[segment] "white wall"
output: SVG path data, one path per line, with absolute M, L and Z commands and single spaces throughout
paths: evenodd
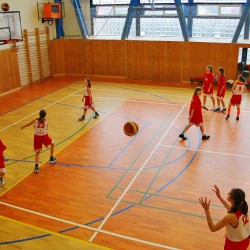
M 75 13 L 75 11 L 72 3 L 71 0 L 64 0 L 65 16 L 65 17 L 63 20 L 63 25 L 66 38 L 68 36 L 77 36 L 81 37 L 81 33 L 80 30 Z M 90 0 L 80 0 L 82 10 L 85 20 L 87 26 L 90 34 L 91 21 L 90 23 Z
M 37 2 L 36 0 L 0 0 L 0 5 L 7 2 L 10 7 L 10 11 L 20 11 L 22 27 L 22 29 L 26 29 L 30 32 L 34 32 L 35 28 L 39 28 L 40 30 L 44 30 L 47 25 L 50 29 L 50 35 L 51 39 L 55 39 L 56 35 L 55 22 L 51 27 L 47 22 L 43 23 L 38 19 Z M 81 33 L 78 24 L 73 5 L 71 0 L 63 0 L 64 6 L 65 16 L 63 19 L 63 24 L 65 36 L 76 36 L 81 37 Z M 89 30 L 90 32 L 90 5 L 89 0 L 81 0 L 81 5 L 84 17 Z M 52 0 L 39 0 L 38 4 L 40 11 L 42 8 L 42 3 L 55 2 Z M 0 45 L 0 50 L 8 48 L 12 45 Z M 40 14 L 41 17 L 41 11 Z

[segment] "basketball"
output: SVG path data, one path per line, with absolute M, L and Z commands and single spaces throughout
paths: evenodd
M 4 11 L 8 11 L 9 9 L 9 4 L 7 3 L 2 3 L 1 5 L 1 9 Z
M 130 121 L 124 124 L 124 133 L 128 136 L 132 136 L 136 135 L 139 129 L 138 125 L 134 122 L 132 121 Z

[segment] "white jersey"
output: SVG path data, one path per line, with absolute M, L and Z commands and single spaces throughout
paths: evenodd
M 84 88 L 84 96 L 89 96 L 88 89 L 89 91 L 89 87 L 85 87 L 87 88 Z
M 245 92 L 245 84 L 241 82 L 237 82 L 236 86 L 235 84 L 235 89 L 233 90 L 233 94 L 236 95 L 243 95 L 241 94 Z
M 36 119 L 34 125 L 34 131 L 35 135 L 37 135 L 41 136 L 47 134 L 48 124 L 48 122 L 45 118 L 43 123 L 39 123 L 38 119 Z
M 249 237 L 250 233 L 250 228 L 249 215 L 247 215 L 241 214 L 241 216 L 239 218 L 239 223 L 237 227 L 238 228 L 233 228 L 229 223 L 226 227 L 226 235 L 229 240 L 235 242 L 239 242 L 244 240 Z

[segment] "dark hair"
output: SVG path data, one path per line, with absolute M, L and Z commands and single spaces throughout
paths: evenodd
M 239 79 L 241 82 L 245 82 L 245 78 L 241 75 L 240 74 Z
M 41 123 L 45 122 L 44 121 L 45 116 L 46 118 L 46 111 L 44 110 L 40 110 L 39 115 L 39 119 L 37 120 Z
M 224 68 L 223 67 L 219 67 L 218 70 L 219 71 L 220 71 L 222 76 L 224 76 Z
M 210 65 L 206 66 L 210 68 L 210 72 L 212 73 L 213 72 L 213 68 L 212 65 Z
M 229 212 L 229 213 L 233 213 L 239 210 L 243 213 L 241 214 L 247 215 L 248 211 L 248 205 L 246 201 L 245 200 L 245 192 L 242 190 L 238 188 L 233 188 L 230 193 L 231 197 L 230 197 L 234 202 L 234 206 L 232 206 Z
M 194 92 L 194 96 L 198 94 L 196 93 L 202 90 L 202 88 L 200 87 L 196 87 Z
M 89 88 L 90 87 L 91 89 L 91 83 L 89 78 L 86 78 L 86 80 Z

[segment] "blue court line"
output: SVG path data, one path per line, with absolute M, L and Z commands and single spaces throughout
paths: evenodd
M 114 158 L 108 165 L 107 167 L 110 168 L 117 159 L 120 158 L 120 157 L 128 148 L 137 138 L 143 131 L 147 126 L 147 124 L 144 124 L 142 128 L 139 131 L 136 136 L 133 137 L 118 154 Z
M 112 216 L 119 214 L 128 210 L 131 208 L 132 208 L 136 205 L 130 205 L 132 206 L 128 206 L 128 207 L 118 211 L 118 212 L 112 214 Z M 29 238 L 16 241 L 15 240 L 15 244 L 17 242 L 21 242 L 35 239 L 39 237 L 43 237 L 52 236 L 49 234 L 46 236 L 41 236 Z M 99 218 L 99 219 L 86 223 L 85 225 L 88 225 L 96 223 L 98 221 L 103 220 L 103 218 Z M 7 243 L 3 242 L 2 244 L 0 241 L 0 245 L 8 244 L 12 244 L 12 242 Z M 171 183 L 177 179 L 176 177 L 172 182 L 168 184 L 168 183 L 165 185 L 166 187 L 171 184 Z M 161 98 L 165 100 L 169 100 L 165 98 L 157 95 L 157 97 Z M 192 161 L 190 161 L 190 164 L 184 169 L 186 170 L 193 160 L 194 158 L 193 156 Z M 139 92 L 146 93 L 148 92 L 142 91 L 136 91 Z M 74 229 L 70 229 L 68 230 L 73 230 L 79 227 L 74 227 Z M 123 89 L 127 89 L 132 90 L 128 88 L 121 88 Z M 158 192 L 159 192 L 164 188 L 160 188 L 162 189 L 157 191 Z M 195 157 L 198 152 L 195 152 L 197 153 L 194 155 Z M 180 107 L 180 105 L 176 105 L 179 107 Z M 205 218 L 205 216 L 201 217 L 204 218 Z M 135 90 L 132 89 L 134 92 Z M 185 172 L 184 170 L 183 173 Z M 53 93 L 52 91 L 51 93 Z M 186 110 L 185 112 L 187 112 Z

